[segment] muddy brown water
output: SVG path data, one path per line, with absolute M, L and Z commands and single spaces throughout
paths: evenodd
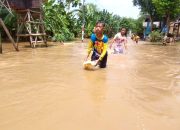
M 0 130 L 180 130 L 180 45 L 172 46 L 168 46 L 146 45 L 142 44 L 137 46 L 130 44 L 128 54 L 124 55 L 115 55 L 109 54 L 107 68 L 94 71 L 86 71 L 82 69 L 83 60 L 86 53 L 85 50 L 86 45 L 79 43 L 73 43 L 75 44 L 58 45 L 45 48 L 40 48 L 32 49 L 23 47 L 20 52 L 8 51 L 9 47 L 5 48 L 4 54 L 0 56 Z

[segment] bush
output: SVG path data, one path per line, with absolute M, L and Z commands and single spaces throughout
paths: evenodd
M 45 14 L 44 15 L 44 21 L 47 32 L 51 37 L 53 41 L 68 41 L 74 39 L 74 35 L 72 30 L 73 30 L 71 26 L 74 26 L 72 25 L 71 24 L 71 15 L 67 14 L 65 7 L 62 3 L 58 3 L 54 4 L 55 2 L 55 0 L 50 0 L 44 4 L 43 9 Z
M 150 34 L 150 42 L 160 42 L 162 38 L 162 33 L 161 35 L 160 31 L 152 31 Z

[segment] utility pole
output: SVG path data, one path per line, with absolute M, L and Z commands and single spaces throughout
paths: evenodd
M 85 0 L 83 0 L 83 16 L 82 29 L 82 42 L 84 42 L 84 37 L 85 31 L 84 33 L 85 29 L 85 4 L 84 6 Z

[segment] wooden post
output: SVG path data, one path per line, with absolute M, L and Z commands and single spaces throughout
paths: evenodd
M 43 22 L 42 18 L 41 14 L 42 16 L 41 12 L 34 11 L 29 9 L 27 9 L 25 10 L 17 11 L 18 15 L 19 13 L 18 22 L 19 20 L 18 25 L 19 23 L 17 34 L 17 44 L 18 42 L 19 37 L 29 37 L 30 44 L 32 48 L 35 48 L 37 43 L 42 42 L 44 42 L 47 47 L 47 44 L 46 35 Z M 23 18 L 23 21 L 20 20 L 20 18 Z M 25 16 L 24 18 L 24 14 L 26 14 Z M 24 30 L 24 32 L 21 31 Z
M 2 26 L 10 40 L 13 44 L 14 47 L 16 51 L 20 51 L 19 50 L 16 44 L 10 34 L 4 23 L 0 17 L 0 25 L 2 25 Z
M 2 55 L 2 48 L 1 35 L 1 31 L 0 33 L 0 52 Z
M 179 37 L 180 24 L 179 20 L 178 23 L 178 28 L 177 33 L 177 37 Z
M 43 21 L 43 17 L 42 14 L 43 14 L 41 9 L 40 17 L 40 21 L 42 24 L 40 26 L 43 33 L 44 34 L 46 34 L 44 25 Z M 45 44 L 46 47 L 48 47 L 47 42 L 47 36 L 45 35 L 41 37 L 43 38 L 42 39 Z

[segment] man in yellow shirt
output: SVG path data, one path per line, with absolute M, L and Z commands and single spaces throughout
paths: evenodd
M 96 65 L 99 65 L 101 69 L 102 68 L 106 68 L 107 60 L 108 52 L 107 54 L 108 42 L 108 37 L 105 35 L 103 33 L 105 25 L 105 23 L 101 21 L 98 21 L 96 24 L 95 29 L 94 27 L 94 32 L 91 36 L 90 41 L 88 45 L 88 54 L 86 58 L 86 60 L 87 60 L 92 50 L 93 52 L 93 53 L 91 57 L 91 61 L 96 61 Z

